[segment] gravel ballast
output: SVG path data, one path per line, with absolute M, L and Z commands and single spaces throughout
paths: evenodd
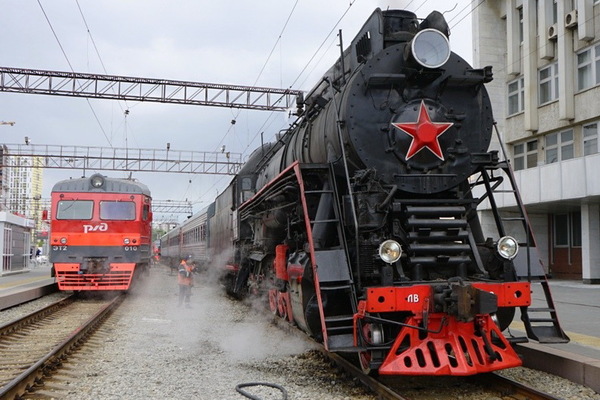
M 259 382 L 280 385 L 287 393 L 289 399 L 346 399 L 373 400 L 377 399 L 332 369 L 309 341 L 298 335 L 290 335 L 270 322 L 270 316 L 256 310 L 252 306 L 229 299 L 218 285 L 210 284 L 197 274 L 191 298 L 191 309 L 177 306 L 178 292 L 176 276 L 169 276 L 167 268 L 155 267 L 142 284 L 132 291 L 116 313 L 116 322 L 111 322 L 111 328 L 101 330 L 96 334 L 105 335 L 103 345 L 94 347 L 93 356 L 82 360 L 78 358 L 75 370 L 77 377 L 65 384 L 76 384 L 65 399 L 245 399 L 236 390 L 236 385 Z M 265 385 L 242 389 L 264 400 L 283 398 L 280 390 Z

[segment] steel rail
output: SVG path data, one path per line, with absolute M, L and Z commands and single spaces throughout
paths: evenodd
M 363 386 L 367 387 L 372 392 L 377 395 L 380 400 L 407 400 L 407 399 L 391 389 L 383 383 L 376 380 L 375 378 L 365 374 L 357 367 L 349 361 L 337 354 L 328 352 L 323 348 L 320 348 L 321 352 L 328 358 L 351 376 L 359 380 Z
M 30 391 L 35 385 L 40 383 L 54 369 L 97 328 L 104 320 L 124 299 L 124 295 L 119 295 L 104 306 L 78 328 L 73 331 L 67 338 L 30 367 L 0 389 L 0 398 L 5 399 L 19 398 L 24 394 Z
M 18 319 L 4 324 L 0 326 L 0 337 L 15 331 L 19 329 L 24 326 L 29 325 L 38 320 L 44 318 L 44 317 L 57 311 L 57 310 L 66 306 L 72 302 L 74 297 L 72 294 L 71 296 L 64 298 L 46 306 L 38 310 L 32 312 Z
M 482 374 L 478 375 L 474 378 L 478 384 L 489 384 L 489 386 L 500 392 L 504 395 L 512 397 L 516 399 L 539 400 L 561 400 L 563 397 L 558 397 L 531 387 L 512 379 L 495 373 L 490 373 L 486 374 Z

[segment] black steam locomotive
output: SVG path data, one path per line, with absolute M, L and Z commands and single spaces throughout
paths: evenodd
M 489 97 L 484 84 L 492 80 L 491 66 L 476 70 L 449 49 L 449 27 L 441 14 L 435 11 L 421 21 L 410 11 L 377 9 L 336 63 L 304 99 L 299 99 L 299 119 L 274 142 L 257 148 L 228 188 L 217 198 L 208 220 L 208 245 L 215 263 L 221 258 L 227 269 L 226 281 L 229 292 L 240 297 L 250 294 L 265 295 L 273 312 L 296 325 L 331 351 L 355 353 L 364 371 L 377 371 L 381 374 L 446 375 L 468 375 L 521 365 L 511 342 L 521 338 L 506 338 L 502 333 L 512 321 L 518 306 L 529 338 L 547 342 L 569 341 L 558 324 L 543 269 L 537 261 L 535 245 L 508 161 L 500 160 L 499 151 L 489 151 L 494 121 Z M 517 211 L 506 217 L 496 207 L 495 194 L 513 195 Z M 531 284 L 542 284 L 549 304 L 532 310 Z M 491 221 L 484 229 L 477 211 L 482 201 L 489 205 Z M 545 318 L 528 318 L 532 311 L 546 312 Z

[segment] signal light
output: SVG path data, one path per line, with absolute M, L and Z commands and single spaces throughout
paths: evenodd
M 103 186 L 104 184 L 104 178 L 103 176 L 99 174 L 94 174 L 90 179 L 91 186 L 94 188 L 99 188 Z
M 382 260 L 387 263 L 391 264 L 397 261 L 400 257 L 402 253 L 402 249 L 399 243 L 393 240 L 386 240 L 380 245 L 379 250 L 379 255 Z
M 505 236 L 498 240 L 497 247 L 497 251 L 500 256 L 508 260 L 513 259 L 517 255 L 519 248 L 518 242 L 513 237 L 509 236 Z

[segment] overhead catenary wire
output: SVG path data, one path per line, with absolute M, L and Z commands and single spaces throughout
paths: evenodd
M 298 83 L 305 74 L 305 79 L 302 83 L 309 77 L 308 71 L 310 66 L 314 64 L 313 71 L 325 54 L 322 48 L 329 48 L 335 43 L 335 39 L 330 41 L 330 38 L 345 17 L 356 0 L 349 2 L 348 6 L 317 48 L 293 81 L 288 87 L 292 87 Z M 298 1 L 296 1 L 293 6 L 276 41 L 271 50 L 254 84 L 256 83 L 266 68 L 283 36 L 284 33 L 292 17 Z M 263 123 L 252 137 L 247 143 L 242 154 L 247 154 L 248 150 L 257 146 L 254 145 L 260 134 L 268 129 L 264 129 L 273 124 L 273 117 L 276 112 L 270 112 Z M 226 133 L 218 144 L 217 149 L 219 148 L 226 138 L 235 128 L 235 124 L 231 124 Z M 453 20 L 476 0 L 474 0 L 461 9 L 459 14 L 454 16 L 451 20 Z M 220 177 L 211 187 L 211 189 L 222 183 L 223 177 Z M 457 23 L 452 26 L 454 28 L 466 18 L 472 11 L 462 17 Z M 427 0 L 418 4 L 417 10 L 423 7 L 427 2 Z M 411 0 L 405 8 L 408 8 L 415 0 Z M 240 110 L 235 115 L 233 120 L 237 120 Z M 320 52 L 322 53 L 315 64 L 315 60 Z M 211 191 L 206 190 L 203 195 Z
M 428 0 L 423 0 L 425 1 L 422 1 L 420 5 L 414 10 L 415 13 L 422 7 L 426 4 Z
M 357 0 L 352 0 L 344 12 L 329 32 L 302 69 L 298 74 L 296 78 L 289 86 L 290 88 L 294 86 L 299 80 L 301 76 L 305 73 L 308 67 L 313 61 L 317 55 L 321 50 L 329 38 L 334 32 L 344 18 L 347 14 L 352 6 Z M 244 150 L 244 153 L 250 148 L 262 131 L 264 133 L 264 127 L 268 121 L 272 116 L 273 112 L 271 112 L 263 124 L 248 144 Z M 456 26 L 469 15 L 472 13 L 472 9 L 471 11 L 461 18 L 457 23 L 453 25 L 453 29 Z M 417 8 L 416 11 L 426 4 L 428 0 L 424 0 Z M 474 0 L 464 7 L 462 11 L 476 0 Z M 412 1 L 405 7 L 407 8 L 414 2 Z M 477 7 L 480 5 L 479 3 Z M 326 47 L 329 48 L 330 46 Z
M 108 75 L 108 71 L 101 56 L 86 18 L 80 5 L 79 0 L 76 0 L 77 7 L 86 28 L 86 31 L 92 43 L 94 49 L 104 73 Z M 120 102 L 117 102 L 122 112 L 125 116 L 124 122 L 126 125 L 126 117 L 129 113 L 130 108 L 127 103 L 127 100 L 123 100 L 125 105 L 124 109 Z M 127 132 L 124 134 L 127 135 Z M 125 140 L 127 141 L 127 137 Z
M 255 80 L 252 86 L 256 86 L 259 80 L 266 68 L 273 54 L 281 40 L 295 10 L 299 0 L 296 0 L 282 28 L 280 33 L 264 63 Z M 227 136 L 233 128 L 235 124 L 232 123 L 227 131 L 221 140 L 216 146 L 217 150 L 222 144 Z M 236 121 L 238 118 L 241 111 L 237 110 L 233 120 Z
M 357 0 L 352 0 L 346 9 L 328 33 L 310 58 L 306 63 L 302 69 L 294 80 L 288 87 L 291 88 L 296 84 L 320 51 L 327 42 L 330 36 L 334 33 L 336 29 L 347 14 L 352 6 Z M 272 117 L 273 112 L 271 112 L 264 123 L 244 149 L 244 153 L 246 152 L 258 137 L 264 130 L 262 128 L 265 126 L 268 119 Z
M 40 0 L 36 0 L 56 40 L 60 48 L 62 53 L 66 60 L 72 73 L 74 69 L 69 59 L 59 38 Z M 87 103 L 91 110 L 104 136 L 111 147 L 112 147 L 112 144 L 106 133 L 90 101 L 86 98 Z
M 265 70 L 270 60 L 282 38 L 295 11 L 299 0 L 296 0 L 290 11 L 282 28 L 269 54 L 266 59 L 253 84 L 254 87 L 257 84 Z M 232 119 L 228 129 L 216 146 L 215 151 L 217 151 L 221 147 L 232 130 L 235 130 L 235 125 L 242 110 L 237 110 Z M 208 190 L 204 191 L 204 194 L 193 203 L 199 203 L 203 195 L 207 193 L 210 193 L 212 189 L 218 185 L 224 178 L 222 175 Z M 259 129 L 258 132 L 263 132 L 265 126 L 269 120 L 275 113 L 271 112 L 263 124 Z M 243 151 L 246 152 L 258 135 L 257 133 L 251 140 Z

